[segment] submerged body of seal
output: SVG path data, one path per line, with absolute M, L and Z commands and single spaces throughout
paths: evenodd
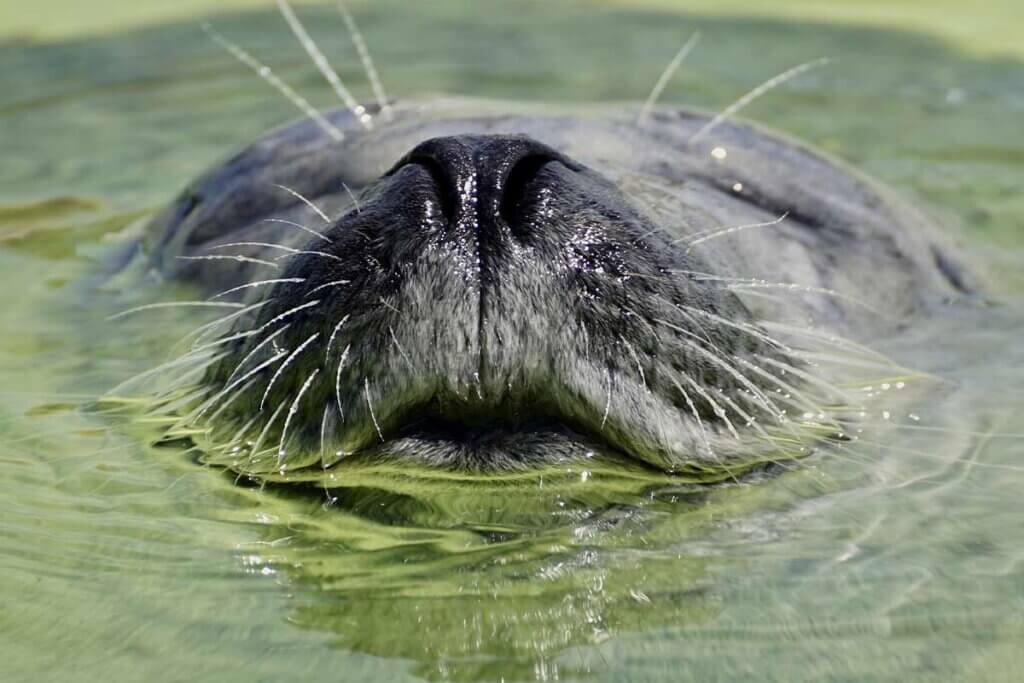
M 853 349 L 828 335 L 860 339 L 903 320 L 934 301 L 969 288 L 952 255 L 922 215 L 888 197 L 873 184 L 798 144 L 749 126 L 682 111 L 660 111 L 637 123 L 635 113 L 613 108 L 560 114 L 502 103 L 445 99 L 397 105 L 368 129 L 347 109 L 274 131 L 196 181 L 150 225 L 144 243 L 147 262 L 163 276 L 190 280 L 218 301 L 238 301 L 239 309 L 219 322 L 218 338 L 200 347 L 209 363 L 185 422 L 204 430 L 207 445 L 242 473 L 328 466 L 350 456 L 383 457 L 472 470 L 516 469 L 601 453 L 618 453 L 661 469 L 728 476 L 755 463 L 777 458 L 835 430 L 835 408 L 847 404 L 840 382 L 808 363 L 806 351 Z M 784 296 L 741 297 L 789 288 Z

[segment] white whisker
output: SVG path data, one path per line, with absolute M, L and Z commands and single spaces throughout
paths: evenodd
M 113 388 L 106 392 L 105 396 L 112 396 L 143 379 L 156 375 L 163 371 L 196 361 L 202 357 L 204 349 L 196 349 L 173 360 L 162 364 L 145 371 L 125 380 Z M 227 354 L 223 354 L 211 356 L 202 362 L 208 365 L 210 361 L 222 358 Z
M 642 383 L 645 389 L 649 390 L 648 386 L 647 386 L 645 374 L 640 359 L 633 346 L 625 338 L 620 336 L 620 340 L 627 348 L 636 366 Z
M 357 214 L 361 214 L 361 210 L 359 202 L 356 196 L 345 182 L 341 182 L 342 186 L 351 200 L 355 208 Z
M 252 282 L 228 289 L 211 296 L 209 300 L 213 300 L 237 292 L 252 288 L 283 283 L 301 283 L 306 280 L 303 278 L 278 278 Z
M 716 127 L 760 97 L 768 92 L 794 78 L 812 69 L 826 65 L 835 61 L 830 58 L 822 58 L 798 65 L 766 81 L 748 92 L 711 119 L 688 139 L 688 144 L 692 144 L 712 131 Z
M 183 423 L 193 422 L 200 419 L 213 404 L 220 398 L 227 395 L 230 391 L 250 378 L 286 355 L 287 351 L 281 351 L 243 375 L 220 391 L 204 403 L 197 407 L 195 411 L 184 419 Z
M 612 379 L 611 370 L 606 368 L 606 377 L 607 381 L 606 386 L 606 401 L 600 425 L 600 429 L 603 430 L 610 413 L 611 403 Z
M 301 230 L 329 243 L 333 242 L 332 240 L 322 233 L 297 222 L 278 218 L 269 218 L 260 221 L 266 223 L 277 223 L 287 225 Z
M 789 212 L 786 212 L 777 218 L 771 221 L 747 224 L 714 230 L 705 234 L 698 236 L 687 243 L 685 253 L 689 254 L 695 246 L 716 238 L 736 233 L 753 228 L 777 226 L 781 223 L 789 216 Z
M 681 394 L 697 424 L 706 450 L 712 460 L 718 460 L 710 444 L 706 429 L 697 409 L 692 399 L 679 382 L 672 378 L 672 382 Z
M 323 455 L 326 451 L 326 433 L 328 416 L 332 408 L 331 404 L 329 402 L 325 405 L 322 417 L 320 432 L 320 442 L 321 464 L 326 468 L 324 464 Z
M 269 66 L 263 64 L 243 49 L 215 31 L 209 23 L 204 23 L 201 28 L 219 45 L 241 62 L 256 72 L 263 80 L 276 89 L 294 105 L 310 118 L 326 133 L 337 142 L 342 142 L 345 138 L 343 133 L 320 113 L 316 108 L 278 77 Z
M 415 368 L 409 356 L 399 342 L 395 333 L 393 327 L 389 326 L 389 331 L 392 341 L 398 350 L 401 356 L 411 370 L 415 371 Z
M 392 117 L 392 111 L 384 91 L 383 85 L 362 35 L 354 19 L 343 2 L 339 2 L 338 7 L 351 39 L 356 49 L 369 81 L 380 110 L 386 121 L 390 121 Z
M 756 357 L 767 365 L 774 367 L 785 373 L 792 374 L 808 383 L 818 387 L 823 390 L 829 395 L 849 405 L 856 405 L 857 401 L 850 395 L 831 383 L 812 373 L 763 355 L 755 354 Z
M 193 337 L 195 337 L 198 344 L 209 332 L 224 324 L 237 319 L 256 309 L 261 308 L 274 300 L 274 298 L 269 298 L 240 309 L 230 314 L 200 326 L 190 331 L 175 343 L 175 347 L 183 344 Z
M 314 250 L 291 250 L 291 252 L 282 256 L 276 257 L 275 260 L 282 260 L 286 258 L 290 258 L 295 256 L 304 255 L 317 256 L 344 263 L 344 259 L 335 255 L 320 251 Z
M 638 125 L 644 123 L 667 85 L 685 59 L 700 40 L 700 34 L 698 30 L 689 37 L 666 67 L 656 82 L 636 119 Z
M 177 256 L 176 258 L 182 260 L 190 260 L 199 261 L 206 260 L 213 261 L 217 260 L 241 262 L 247 262 L 270 267 L 275 269 L 279 268 L 279 264 L 264 260 L 246 256 L 234 254 L 236 255 L 212 255 L 190 256 Z
M 332 347 L 338 333 L 350 317 L 347 313 L 335 326 L 329 338 L 325 351 L 325 363 L 329 355 Z
M 181 307 L 200 307 L 243 308 L 245 304 L 231 302 L 189 301 L 185 302 L 169 302 L 148 304 L 129 309 L 110 316 L 105 319 L 107 322 L 115 320 L 140 312 L 157 309 Z
M 214 249 L 238 247 L 253 247 L 271 249 L 286 252 L 286 256 L 276 258 L 278 259 L 301 255 L 313 255 L 335 260 L 340 262 L 344 262 L 344 260 L 335 255 L 320 251 L 312 250 L 304 250 L 266 242 L 233 242 L 214 245 L 207 248 Z
M 371 419 L 379 438 L 381 442 L 385 441 L 382 431 L 374 411 L 371 399 L 369 383 L 369 379 L 364 377 L 364 393 Z
M 324 55 L 295 14 L 287 0 L 277 0 L 278 8 L 294 34 L 317 68 L 341 100 L 364 128 L 368 130 L 372 129 L 372 118 L 362 105 L 358 103 L 344 84 L 337 72 L 333 69 Z
M 329 282 L 319 285 L 308 291 L 305 294 L 307 297 L 321 290 L 336 286 L 340 286 L 342 285 L 349 284 L 351 281 L 343 279 Z
M 255 462 L 255 457 L 258 453 L 259 449 L 269 432 L 273 424 L 276 422 L 277 418 L 284 407 L 284 403 L 282 401 L 271 415 L 254 444 L 250 453 L 250 462 Z
M 340 416 L 343 421 L 344 419 L 344 410 L 341 401 L 341 394 L 340 389 L 341 375 L 350 350 L 350 345 L 346 345 L 339 360 L 336 373 L 335 383 L 336 399 Z
M 332 222 L 328 216 L 310 200 L 296 190 L 280 184 L 272 184 L 273 186 L 286 192 L 298 199 L 317 214 L 328 226 Z
M 285 444 L 289 427 L 294 416 L 298 411 L 299 404 L 303 396 L 320 372 L 320 368 L 316 368 L 310 375 L 303 384 L 292 403 L 286 416 L 285 422 L 283 427 L 278 450 L 278 464 L 282 463 L 285 456 Z
M 217 419 L 229 406 L 246 392 L 251 385 L 257 381 L 257 378 L 252 378 L 238 389 L 233 395 L 221 404 L 207 419 L 207 423 L 211 424 L 215 424 Z
M 314 300 L 297 306 L 276 316 L 260 327 L 257 331 L 260 331 L 299 311 L 319 304 L 321 300 Z
M 260 342 L 250 351 L 246 355 L 238 364 L 225 381 L 226 384 L 231 382 L 234 377 L 242 367 L 264 347 L 285 331 L 291 325 L 289 324 L 280 328 L 268 336 Z M 253 332 L 253 334 L 258 333 L 259 329 Z
M 699 383 L 695 381 L 686 373 L 681 373 L 681 377 L 710 405 L 713 411 L 725 424 L 728 430 L 735 440 L 740 441 L 740 436 L 732 423 L 729 419 L 726 412 L 710 395 Z
M 318 337 L 320 333 L 315 333 L 299 345 L 282 363 L 277 369 L 268 384 L 261 398 L 258 410 L 262 411 L 265 405 L 265 402 L 269 395 L 276 381 L 295 358 L 302 353 L 302 351 Z

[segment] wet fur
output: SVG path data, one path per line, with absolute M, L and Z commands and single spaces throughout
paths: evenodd
M 328 466 L 352 455 L 416 460 L 434 466 L 489 470 L 531 467 L 612 450 L 665 470 L 728 474 L 761 461 L 797 454 L 836 425 L 829 411 L 844 399 L 841 379 L 799 359 L 806 349 L 848 352 L 852 346 L 825 340 L 824 332 L 863 341 L 892 330 L 945 297 L 971 291 L 970 277 L 924 216 L 831 159 L 756 127 L 688 111 L 626 111 L 617 108 L 562 111 L 550 107 L 456 99 L 396 103 L 385 115 L 350 107 L 287 126 L 269 134 L 197 180 L 150 225 L 143 243 L 152 273 L 195 282 L 210 296 L 246 305 L 206 340 L 201 390 L 182 423 L 204 429 L 209 447 L 240 472 Z M 423 142 L 443 136 L 499 136 L 541 146 L 552 161 L 539 170 L 556 199 L 546 215 L 525 221 L 516 234 L 485 240 L 458 231 L 460 206 L 435 207 L 443 217 L 430 232 L 409 231 L 394 219 L 418 211 L 436 181 L 423 167 L 402 162 Z M 814 319 L 814 334 L 791 324 Z M 477 263 L 471 268 L 450 268 L 459 258 Z

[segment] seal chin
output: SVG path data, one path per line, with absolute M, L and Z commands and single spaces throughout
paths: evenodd
M 195 413 L 207 422 L 213 444 L 232 453 L 234 467 L 250 470 L 327 466 L 347 456 L 390 457 L 475 470 L 513 469 L 599 453 L 617 453 L 665 470 L 727 471 L 761 459 L 771 441 L 759 424 L 779 410 L 769 395 L 778 389 L 758 367 L 766 363 L 788 366 L 784 350 L 759 330 L 746 308 L 720 283 L 691 276 L 708 270 L 694 255 L 685 252 L 602 176 L 527 136 L 465 135 L 430 139 L 417 146 L 363 193 L 357 206 L 299 249 L 287 248 L 288 267 L 266 296 L 252 305 L 256 321 L 240 319 L 228 338 L 227 353 L 205 376 L 212 394 Z

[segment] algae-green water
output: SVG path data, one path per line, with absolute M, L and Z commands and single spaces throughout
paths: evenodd
M 173 342 L 205 318 L 169 309 L 112 321 L 107 317 L 130 306 L 191 295 L 134 276 L 105 276 L 125 234 L 217 158 L 297 115 L 287 102 L 209 41 L 198 25 L 203 18 L 269 63 L 318 106 L 332 106 L 331 94 L 271 7 L 189 16 L 144 26 L 87 21 L 90 34 L 38 40 L 9 36 L 0 48 L 0 680 L 341 680 L 345 681 L 1018 680 L 1024 663 L 1024 305 L 1024 63 L 1011 52 L 966 46 L 912 30 L 748 16 L 733 2 L 725 14 L 691 14 L 671 4 L 379 1 L 353 7 L 389 92 L 398 99 L 442 93 L 557 102 L 642 101 L 679 46 L 696 29 L 704 36 L 661 100 L 719 110 L 759 83 L 798 63 L 829 56 L 835 61 L 768 94 L 742 113 L 850 161 L 930 212 L 958 240 L 986 284 L 981 301 L 956 301 L 875 347 L 924 378 L 912 385 L 878 384 L 886 410 L 866 417 L 858 440 L 819 452 L 782 473 L 709 487 L 612 468 L 559 471 L 517 481 L 417 477 L 405 471 L 375 471 L 328 498 L 315 488 L 245 486 L 223 471 L 203 466 L 185 444 L 156 445 L 153 425 L 97 412 L 92 401 L 117 383 L 172 356 Z M 341 20 L 331 7 L 299 8 L 335 65 L 361 98 L 370 94 Z M 1012 24 L 1000 26 L 999 46 L 1011 44 Z

